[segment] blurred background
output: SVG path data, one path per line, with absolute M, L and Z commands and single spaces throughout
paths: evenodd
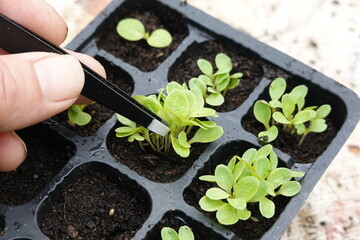
M 301 61 L 351 89 L 360 95 L 360 0 L 354 0 L 251 0 L 187 0 L 187 4 L 194 6 L 237 29 L 245 32 L 263 42 Z M 360 123 L 323 176 L 281 239 L 286 240 L 296 240 L 300 239 L 311 240 L 351 240 L 360 239 Z M 99 12 L 109 4 L 112 0 L 45 0 L 50 3 L 67 22 L 69 29 L 68 36 L 63 46 L 70 42 Z

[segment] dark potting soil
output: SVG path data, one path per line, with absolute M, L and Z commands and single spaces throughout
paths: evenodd
M 215 62 L 215 56 L 219 53 L 225 53 L 231 58 L 233 66 L 231 73 L 242 72 L 243 76 L 240 80 L 240 84 L 235 88 L 227 91 L 225 97 L 225 102 L 220 106 L 215 108 L 216 111 L 221 112 L 227 112 L 238 108 L 249 96 L 259 83 L 264 73 L 261 65 L 260 60 L 246 50 L 241 48 L 236 48 L 229 44 L 225 43 L 221 44 L 215 41 L 209 41 L 195 46 L 191 46 L 190 48 L 174 67 L 170 71 L 168 78 L 169 81 L 175 81 L 181 83 L 188 82 L 192 77 L 197 77 L 202 74 L 197 65 L 197 60 L 201 58 L 210 61 L 214 67 L 214 71 L 216 71 Z
M 84 111 L 92 116 L 91 121 L 87 125 L 83 126 L 78 126 L 71 123 L 69 121 L 67 113 L 67 110 L 51 118 L 79 135 L 85 137 L 93 135 L 102 125 L 113 116 L 114 112 L 110 110 L 99 104 L 94 103 L 89 105 L 84 108 Z M 131 95 L 134 89 L 134 83 L 129 74 L 124 71 L 118 67 L 108 62 L 102 58 L 97 57 L 96 59 L 103 65 L 106 71 L 107 76 L 107 80 L 125 92 L 126 94 Z
M 122 184 L 121 179 L 118 181 L 110 181 L 105 175 L 95 171 L 87 170 L 74 182 L 69 185 L 60 196 L 60 198 L 44 217 L 40 225 L 43 232 L 49 237 L 54 240 L 71 239 L 120 240 L 130 240 L 149 215 L 148 203 L 139 195 L 134 194 L 140 192 L 129 187 L 129 184 Z
M 45 187 L 70 159 L 74 155 L 75 149 L 74 145 L 63 138 L 44 124 L 38 124 L 16 132 L 23 139 L 27 146 L 28 152 L 26 159 L 16 170 L 9 172 L 0 172 L 0 203 L 8 205 L 18 205 L 23 204 L 29 201 L 33 198 Z
M 99 48 L 104 50 L 143 71 L 147 72 L 155 70 L 177 47 L 188 34 L 188 30 L 183 16 L 169 9 L 162 11 L 161 14 L 157 14 L 152 10 L 147 8 L 139 3 L 135 7 L 134 9 L 121 8 L 119 13 L 108 23 L 104 27 L 101 34 L 95 39 Z M 144 25 L 146 30 L 150 33 L 157 29 L 163 28 L 169 31 L 172 36 L 173 40 L 170 46 L 163 48 L 157 48 L 151 47 L 143 40 L 132 42 L 126 40 L 119 36 L 116 31 L 116 27 L 119 21 L 125 18 L 135 18 L 141 21 Z M 159 6 L 160 8 L 164 8 L 164 6 Z
M 291 134 L 284 130 L 279 127 L 279 133 L 277 139 L 271 143 L 273 146 L 290 155 L 295 162 L 300 163 L 310 163 L 315 161 L 326 149 L 336 135 L 338 131 L 330 119 L 326 119 L 328 127 L 325 132 L 319 133 L 309 133 L 305 138 L 303 142 L 300 146 L 298 144 L 301 136 L 295 134 Z M 251 113 L 249 113 L 243 118 L 242 123 L 244 129 L 252 133 L 257 136 L 259 132 L 265 130 L 263 125 L 257 121 L 253 115 L 251 109 Z
M 111 130 L 107 140 L 107 147 L 110 153 L 119 161 L 142 176 L 152 181 L 166 183 L 174 181 L 181 177 L 192 165 L 194 162 L 206 148 L 207 144 L 193 144 L 191 147 L 191 152 L 189 158 L 182 158 L 173 151 L 167 156 L 151 151 L 143 151 L 136 141 L 129 143 L 126 138 L 117 138 L 114 130 L 116 127 Z
M 252 205 L 248 204 L 247 209 L 252 212 L 251 218 L 245 221 L 239 221 L 235 224 L 230 226 L 224 226 L 225 228 L 234 232 L 237 236 L 239 240 L 253 240 L 260 239 L 265 232 L 272 226 L 286 206 L 290 199 L 282 196 L 278 196 L 271 200 L 275 203 L 275 214 L 272 218 L 268 219 L 262 216 L 259 210 L 258 203 Z M 196 208 L 217 223 L 215 212 L 206 212 L 202 210 L 199 206 L 199 201 L 201 197 L 205 196 L 206 192 L 209 188 L 214 187 L 214 184 L 208 182 L 204 182 L 199 180 L 195 180 L 185 191 L 184 198 L 187 203 L 192 206 Z M 213 170 L 212 172 L 207 172 L 203 175 L 213 174 Z

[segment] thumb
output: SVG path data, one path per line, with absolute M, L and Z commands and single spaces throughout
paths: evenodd
M 58 55 L 50 53 L 36 52 L 32 53 L 27 53 L 7 55 L 0 55 L 0 132 L 19 129 L 28 126 L 46 119 L 64 110 L 73 104 L 78 97 L 84 84 L 84 74 L 81 65 L 75 57 L 68 55 Z

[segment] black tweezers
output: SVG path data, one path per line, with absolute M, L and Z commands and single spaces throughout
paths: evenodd
M 81 63 L 85 74 L 85 83 L 81 93 L 85 96 L 123 116 L 149 129 L 150 130 L 163 136 L 169 132 L 169 129 L 164 121 L 149 110 L 140 104 L 120 89 L 85 65 Z M 9 53 L 18 53 L 35 51 L 50 52 L 61 54 L 68 54 L 66 51 L 44 39 L 36 34 L 10 19 L 0 13 L 0 48 L 1 48 Z

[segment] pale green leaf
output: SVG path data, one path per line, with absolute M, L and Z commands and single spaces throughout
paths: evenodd
M 231 206 L 231 205 L 227 203 L 220 207 L 216 213 L 216 217 L 219 222 L 220 223 L 224 225 L 230 225 L 235 224 L 238 220 L 237 214 L 236 213 L 236 209 Z
M 183 131 L 181 131 L 178 136 L 178 138 L 180 145 L 186 148 L 190 148 L 191 146 L 187 141 L 187 136 L 185 132 Z
M 273 100 L 269 101 L 268 105 L 272 108 L 276 109 L 277 108 L 282 108 L 282 104 L 281 103 L 279 100 Z
M 286 168 L 276 168 L 270 172 L 267 178 L 267 181 L 272 184 L 274 188 L 276 188 L 281 185 L 289 181 L 293 177 L 292 172 L 292 171 Z
M 253 112 L 256 119 L 264 125 L 266 129 L 270 129 L 269 122 L 271 118 L 271 110 L 269 106 L 267 104 L 260 100 L 258 100 L 254 105 L 254 107 Z
M 169 227 L 163 227 L 161 230 L 161 236 L 162 240 L 180 240 L 176 231 L 173 229 Z
M 270 169 L 270 163 L 267 157 L 259 157 L 254 161 L 253 166 L 255 169 L 254 173 L 261 178 L 265 178 L 267 175 Z
M 147 97 L 146 97 L 142 100 L 142 104 L 151 111 L 156 114 L 161 108 L 162 110 L 162 106 L 161 104 L 157 99 L 157 98 L 149 96 Z
M 301 124 L 306 122 L 312 119 L 316 116 L 316 112 L 313 110 L 304 110 L 297 113 L 292 121 L 293 124 Z
M 200 180 L 210 182 L 216 182 L 216 179 L 214 175 L 202 175 L 204 176 L 200 176 L 199 179 Z
M 243 75 L 244 74 L 239 72 L 234 74 L 233 73 L 230 77 L 231 79 L 235 79 L 236 78 L 237 79 L 242 77 Z
M 278 128 L 275 126 L 271 126 L 268 130 L 260 132 L 259 131 L 258 138 L 262 141 L 268 143 L 276 139 L 278 135 Z
M 327 129 L 327 125 L 325 119 L 316 119 L 312 121 L 311 120 L 310 125 L 308 129 L 309 132 L 314 132 L 318 133 L 323 132 Z
M 234 182 L 235 184 L 243 172 L 245 168 L 245 162 L 243 161 L 238 161 L 240 162 L 236 163 L 232 171 L 233 172 Z
M 203 73 L 208 76 L 212 76 L 213 72 L 213 68 L 210 62 L 204 59 L 199 59 L 198 61 L 197 59 L 197 64 L 202 73 Z
M 206 196 L 204 196 L 199 200 L 199 204 L 202 210 L 203 209 L 204 211 L 211 212 L 216 211 L 225 204 L 223 201 L 219 200 L 214 200 L 210 199 Z
M 259 180 L 256 178 L 252 176 L 246 176 L 248 177 L 241 178 L 236 184 L 234 189 L 235 195 L 236 198 L 240 198 L 246 201 L 250 199 L 254 196 L 258 189 L 259 185 Z
M 220 53 L 216 55 L 215 59 L 215 63 L 217 68 L 222 71 L 230 72 L 232 68 L 232 65 L 231 60 L 227 55 L 223 53 Z
M 231 194 L 231 192 L 234 180 L 234 177 L 230 169 L 226 166 L 222 164 L 219 164 L 215 169 L 215 176 L 217 185 L 228 193 Z
M 295 195 L 300 192 L 301 188 L 301 186 L 299 182 L 294 181 L 290 181 L 288 182 L 283 184 L 280 188 L 276 193 L 276 195 L 281 195 L 289 197 L 291 197 Z
M 321 106 L 316 110 L 316 117 L 314 118 L 318 119 L 322 119 L 328 116 L 331 111 L 331 106 L 327 104 L 325 104 Z
M 179 240 L 195 240 L 194 235 L 191 229 L 187 226 L 182 226 L 181 228 L 180 226 L 179 233 Z
M 262 215 L 266 218 L 270 218 L 274 216 L 275 210 L 275 204 L 270 200 L 265 197 L 264 198 L 260 200 L 259 205 L 260 211 Z
M 249 200 L 247 201 L 250 202 L 257 202 L 259 201 L 267 195 L 268 191 L 268 186 L 266 181 L 264 180 L 260 180 L 259 182 L 259 186 L 257 191 L 253 197 Z
M 173 89 L 168 95 L 165 102 L 164 107 L 167 108 L 171 109 L 173 112 L 183 116 L 187 116 L 189 112 L 190 106 L 189 108 L 189 103 L 187 97 L 185 93 L 179 89 Z
M 236 214 L 239 219 L 244 221 L 245 220 L 249 219 L 251 215 L 251 212 L 249 210 L 245 209 L 243 210 L 236 210 Z
M 237 155 L 233 156 L 227 165 L 227 166 L 230 170 L 231 171 L 233 172 L 233 169 L 235 165 L 237 160 L 237 156 L 235 156 Z
M 256 158 L 257 150 L 255 148 L 251 148 L 249 149 L 243 153 L 242 158 L 245 161 L 250 164 L 254 163 L 253 162 Z
M 230 195 L 230 194 L 223 190 L 219 188 L 214 187 L 212 188 L 211 188 L 206 191 L 206 195 L 209 199 L 214 200 L 220 200 L 228 198 Z
M 228 198 L 227 200 L 232 207 L 236 209 L 241 210 L 245 209 L 247 204 L 245 203 L 247 202 L 240 198 Z
M 287 119 L 294 113 L 295 107 L 295 101 L 294 103 L 293 99 L 290 94 L 284 94 L 282 97 L 282 102 L 281 100 L 282 107 L 282 111 L 284 115 Z
M 306 129 L 304 124 L 303 123 L 301 124 L 296 124 L 294 125 L 296 129 L 296 133 L 299 135 L 302 135 L 304 133 Z
M 177 82 L 173 81 L 171 82 L 169 82 L 166 87 L 166 90 L 167 94 L 168 94 L 174 90 L 175 89 L 179 89 L 177 90 L 183 91 L 184 89 L 182 85 Z
M 145 28 L 143 24 L 138 20 L 133 18 L 128 18 L 121 20 L 117 25 L 116 30 L 119 35 L 129 41 L 137 41 L 145 37 Z
M 272 170 L 276 168 L 277 168 L 278 162 L 278 158 L 275 152 L 273 151 L 271 151 L 269 155 L 270 166 L 270 170 Z
M 173 148 L 178 155 L 184 158 L 188 157 L 190 153 L 190 148 L 186 147 L 185 147 L 181 144 L 177 138 L 172 135 L 170 135 L 171 139 L 171 143 Z
M 206 83 L 198 78 L 192 78 L 191 80 L 190 78 L 189 85 L 190 89 L 193 90 L 198 89 L 201 93 L 202 97 L 203 96 L 206 94 L 206 90 L 207 88 Z
M 127 118 L 126 118 L 119 114 L 116 114 L 116 116 L 119 122 L 123 124 L 124 125 L 134 128 L 136 127 L 136 123 L 132 121 Z
M 157 29 L 153 32 L 152 32 L 147 40 L 148 44 L 153 47 L 159 48 L 163 48 L 168 46 L 170 45 L 172 41 L 172 37 L 170 33 L 167 30 L 163 29 Z
M 274 112 L 272 116 L 275 121 L 279 123 L 285 124 L 289 124 L 291 123 L 282 113 L 278 112 Z
M 195 109 L 194 111 L 190 113 L 189 117 L 197 117 L 195 118 L 204 117 L 213 117 L 217 116 L 216 111 L 214 109 L 208 108 L 198 108 L 200 109 Z
M 231 79 L 231 80 L 226 89 L 232 89 L 238 86 L 240 82 L 240 80 L 238 79 Z
M 189 141 L 187 141 L 191 144 L 197 142 L 205 143 L 214 141 L 219 138 L 223 133 L 223 131 L 222 127 L 218 126 L 215 126 L 215 127 L 207 129 L 201 129 L 203 128 L 198 129 L 193 138 Z
M 257 150 L 256 157 L 254 158 L 267 157 L 269 155 L 273 148 L 271 144 L 268 144 L 264 146 Z
M 210 77 L 206 75 L 203 75 L 203 74 L 199 76 L 198 79 L 204 82 L 206 85 L 211 86 L 213 85 L 213 83 Z
M 82 111 L 81 107 L 80 106 L 82 105 L 72 105 L 68 110 L 68 117 L 70 121 L 80 126 L 83 126 L 87 124 L 91 121 L 91 115 L 87 113 Z
M 230 79 L 228 78 L 226 78 L 218 84 L 216 86 L 216 90 L 219 92 L 221 92 L 226 89 L 230 82 Z
M 284 93 L 286 89 L 286 83 L 285 79 L 281 78 L 277 78 L 271 82 L 269 89 L 269 93 L 272 100 L 276 100 L 280 99 L 280 98 Z
M 217 92 L 213 93 L 211 93 L 206 99 L 206 103 L 212 106 L 219 106 L 223 104 L 224 102 L 224 98 L 222 94 Z

